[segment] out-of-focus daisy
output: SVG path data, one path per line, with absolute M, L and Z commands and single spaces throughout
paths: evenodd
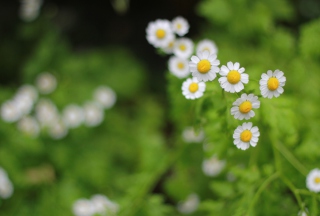
M 212 157 L 203 161 L 202 165 L 202 169 L 205 175 L 213 177 L 219 175 L 225 166 L 225 163 L 227 163 L 223 160 L 219 160 L 217 156 L 212 156 Z
M 58 140 L 64 138 L 68 133 L 68 129 L 65 125 L 63 121 L 60 119 L 59 119 L 55 121 L 48 127 L 48 135 L 52 138 L 56 140 Z
M 167 54 L 172 54 L 173 52 L 174 47 L 176 39 L 177 38 L 173 37 L 169 40 L 168 39 L 168 43 L 161 49 Z
M 8 177 L 7 173 L 6 172 L 3 168 L 0 167 L 0 197 L 4 199 L 6 199 L 12 196 L 14 189 L 12 183 Z
M 14 101 L 10 100 L 5 102 L 1 105 L 1 116 L 4 121 L 9 122 L 15 122 L 21 118 L 22 114 L 23 113 L 19 110 Z
M 86 126 L 91 127 L 99 125 L 102 122 L 104 118 L 104 111 L 97 103 L 93 102 L 88 102 L 83 106 L 85 117 L 85 122 L 84 122 Z
M 205 136 L 204 132 L 205 131 L 201 130 L 197 132 L 195 131 L 194 127 L 188 127 L 183 130 L 182 135 L 183 140 L 188 143 L 199 143 L 203 141 Z
M 285 85 L 286 79 L 283 72 L 277 69 L 273 72 L 270 70 L 267 71 L 267 73 L 263 73 L 261 76 L 260 83 L 259 81 L 261 94 L 264 98 L 269 98 L 269 99 L 273 97 L 277 97 L 284 92 L 283 86 Z
M 87 199 L 81 198 L 83 199 L 79 199 L 74 202 L 72 209 L 75 216 L 93 216 L 95 213 L 95 207 L 92 201 Z
M 22 85 L 18 90 L 16 94 L 16 97 L 21 98 L 27 98 L 31 100 L 33 104 L 34 103 L 37 101 L 38 97 L 38 93 L 37 89 L 34 86 L 26 84 L 24 85 Z
M 240 69 L 240 64 L 237 62 L 233 64 L 232 62 L 228 62 L 226 67 L 224 64 L 221 68 L 220 72 L 221 78 L 219 78 L 219 82 L 222 88 L 227 92 L 232 92 L 230 93 L 239 92 L 244 89 L 244 87 L 243 83 L 246 84 L 249 82 L 249 75 L 243 72 L 246 70 L 242 67 Z
M 40 93 L 44 94 L 48 94 L 52 92 L 56 89 L 57 83 L 56 77 L 51 74 L 52 73 L 46 72 L 42 72 L 44 73 L 39 74 L 36 79 L 36 85 Z
M 169 60 L 169 71 L 174 75 L 179 78 L 183 78 L 187 77 L 190 73 L 189 68 L 189 64 L 188 60 L 174 56 L 171 56 Z
M 307 176 L 306 181 L 306 185 L 309 190 L 317 193 L 320 192 L 320 169 L 316 168 L 312 170 L 311 170 Z
M 187 38 L 178 38 L 180 39 L 176 39 L 173 50 L 173 52 L 176 56 L 181 58 L 185 58 L 185 59 L 190 57 L 193 52 L 194 46 L 194 45 L 191 39 Z
M 205 90 L 206 86 L 207 85 L 203 82 L 199 82 L 197 78 L 195 77 L 191 78 L 188 78 L 184 83 L 183 81 L 182 90 L 182 94 L 188 99 L 193 99 L 191 100 L 202 97 L 203 94 Z
M 180 16 L 177 17 L 172 20 L 172 28 L 174 32 L 180 36 L 183 36 L 188 33 L 189 29 L 189 25 L 188 21 L 184 18 Z
M 178 203 L 177 208 L 178 211 L 183 214 L 190 214 L 196 211 L 198 207 L 200 202 L 199 198 L 197 194 L 190 194 L 185 201 L 182 201 Z
M 247 120 L 256 115 L 252 109 L 255 108 L 259 108 L 260 106 L 260 102 L 258 99 L 258 97 L 251 94 L 248 95 L 244 93 L 245 94 L 242 94 L 240 98 L 239 98 L 233 103 L 233 107 L 231 109 L 231 115 L 232 115 L 237 119 L 241 120 L 245 119 Z
M 219 70 L 218 64 L 219 66 L 220 62 L 215 54 L 210 55 L 209 51 L 205 50 L 206 51 L 200 52 L 196 55 L 198 56 L 193 56 L 191 57 L 191 61 L 189 63 L 190 71 L 192 72 L 192 76 L 198 78 L 199 81 L 211 81 L 215 79 L 216 78 L 216 74 L 217 72 L 218 74 Z
M 197 43 L 196 53 L 202 52 L 206 50 L 208 50 L 211 55 L 213 54 L 217 54 L 218 50 L 216 44 L 212 41 L 208 39 L 204 39 L 204 40 L 199 41 L 198 45 Z
M 28 22 L 32 21 L 38 17 L 40 8 L 42 4 L 42 0 L 21 0 L 20 10 L 20 14 L 19 14 L 21 19 L 27 22 Z
M 257 144 L 260 134 L 259 130 L 257 126 L 252 127 L 252 123 L 251 122 L 245 123 L 244 123 L 236 128 L 233 135 L 234 140 L 234 144 L 240 149 L 245 150 L 249 148 L 251 144 L 251 146 L 255 147 Z
M 53 124 L 59 119 L 59 115 L 57 107 L 53 103 L 51 100 L 47 99 L 40 99 L 36 105 L 35 108 L 35 115 L 37 119 L 41 126 L 41 127 L 45 127 L 49 126 Z
M 110 88 L 106 86 L 99 86 L 94 92 L 94 100 L 97 102 L 105 109 L 111 108 L 115 103 L 116 101 L 116 93 Z
M 62 114 L 62 119 L 67 128 L 75 128 L 79 126 L 83 123 L 84 119 L 85 118 L 83 109 L 79 106 L 74 104 L 69 104 L 71 105 L 66 106 L 63 111 Z
M 119 206 L 117 203 L 113 202 L 110 200 L 104 195 L 97 194 L 91 197 L 91 201 L 93 204 L 95 208 L 95 213 L 96 213 L 103 215 L 114 215 L 118 212 L 119 208 Z
M 173 38 L 174 38 L 174 34 L 172 31 L 171 26 L 171 22 L 167 20 L 159 19 L 157 20 L 149 23 L 147 27 L 146 32 L 147 33 L 146 37 L 149 43 L 153 45 L 154 47 L 158 48 L 162 48 L 167 46 L 169 41 Z
M 37 137 L 40 131 L 39 123 L 37 121 L 34 117 L 30 116 L 25 116 L 20 119 L 17 125 L 18 129 L 24 133 L 25 134 L 33 137 Z

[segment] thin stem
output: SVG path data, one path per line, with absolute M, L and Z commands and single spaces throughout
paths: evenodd
M 304 205 L 301 199 L 301 197 L 299 193 L 297 193 L 297 191 L 295 190 L 297 190 L 290 180 L 288 179 L 283 175 L 281 175 L 281 178 L 286 185 L 287 185 L 294 195 L 298 203 L 300 208 L 303 209 L 304 207 Z

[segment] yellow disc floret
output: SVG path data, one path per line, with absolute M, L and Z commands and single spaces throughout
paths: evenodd
M 176 27 L 178 28 L 176 29 L 181 29 L 182 27 L 181 23 L 177 23 Z
M 276 90 L 279 86 L 279 80 L 276 78 L 275 77 L 271 77 L 268 81 L 267 86 L 268 84 L 268 89 L 272 91 Z
M 161 39 L 165 37 L 166 33 L 165 30 L 161 29 L 158 29 L 156 32 L 156 34 L 157 38 Z
M 177 64 L 177 66 L 179 69 L 183 69 L 184 67 L 184 63 L 180 62 Z
M 180 50 L 185 51 L 186 50 L 186 46 L 182 44 L 179 46 L 179 48 Z
M 240 137 L 241 141 L 245 142 L 249 142 L 251 140 L 252 136 L 252 134 L 250 130 L 245 130 L 241 133 Z
M 193 82 L 194 83 L 191 83 L 189 87 L 189 91 L 192 93 L 195 93 L 198 89 L 199 87 L 197 83 Z
M 206 59 L 202 59 L 202 61 L 201 59 L 199 63 L 198 61 L 197 67 L 198 71 L 203 74 L 204 74 L 210 71 L 211 67 L 211 66 L 210 62 Z
M 250 112 L 252 108 L 252 105 L 250 101 L 246 101 L 244 102 L 239 106 L 239 110 L 240 112 L 245 114 L 246 113 Z
M 240 81 L 241 77 L 241 75 L 238 71 L 234 70 L 232 70 L 228 73 L 227 78 L 228 82 L 232 84 L 236 84 Z
M 314 180 L 314 181 L 316 184 L 320 184 L 320 177 L 316 177 Z

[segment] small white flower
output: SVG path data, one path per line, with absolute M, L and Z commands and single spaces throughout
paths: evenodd
M 22 85 L 18 90 L 16 94 L 16 97 L 20 98 L 20 97 L 24 98 L 28 98 L 33 102 L 31 103 L 35 103 L 37 101 L 38 97 L 38 93 L 37 89 L 34 86 L 26 84 L 24 85 Z
M 251 144 L 251 146 L 255 147 L 257 144 L 260 134 L 259 130 L 257 126 L 252 127 L 252 123 L 251 122 L 245 123 L 244 123 L 236 128 L 233 135 L 234 140 L 234 144 L 240 149 L 245 150 L 249 148 Z
M 255 96 L 252 94 L 246 95 L 248 94 L 243 93 L 240 98 L 239 98 L 233 103 L 233 107 L 231 109 L 231 115 L 232 115 L 237 119 L 241 120 L 245 119 L 247 120 L 256 115 L 252 109 L 253 108 L 259 108 L 260 106 L 260 101 L 259 101 L 257 96 Z
M 21 0 L 20 13 L 20 18 L 25 21 L 28 22 L 32 21 L 38 17 L 40 8 L 42 4 L 42 0 Z
M 169 40 L 168 40 L 167 44 L 163 47 L 162 48 L 163 51 L 167 54 L 172 54 L 173 52 L 173 51 L 175 44 L 176 39 L 177 38 L 173 37 Z
M 188 127 L 184 129 L 182 133 L 182 137 L 185 142 L 190 143 L 199 143 L 203 141 L 205 136 L 204 132 L 205 131 L 201 130 L 197 133 L 196 132 L 194 129 L 194 127 Z
M 174 44 L 173 52 L 176 56 L 181 58 L 185 58 L 185 59 L 190 57 L 193 52 L 194 46 L 194 45 L 191 39 L 187 38 L 179 38 L 178 40 L 177 38 Z
M 311 170 L 307 176 L 306 183 L 307 188 L 311 191 L 318 193 L 320 192 L 320 169 L 316 168 L 312 170 Z
M 182 201 L 178 203 L 177 209 L 180 213 L 185 214 L 190 214 L 196 211 L 198 207 L 200 202 L 199 198 L 197 194 L 190 194 L 185 201 Z
M 219 71 L 219 67 L 217 66 L 221 63 L 220 62 L 215 54 L 210 55 L 209 51 L 205 50 L 206 51 L 200 52 L 196 55 L 198 56 L 193 56 L 191 57 L 191 61 L 189 63 L 190 70 L 192 73 L 192 77 L 197 77 L 199 81 L 211 81 L 215 79 L 216 77 L 216 73 L 220 72 Z
M 212 156 L 212 157 L 203 161 L 202 165 L 202 169 L 205 175 L 213 177 L 219 175 L 225 166 L 225 163 L 227 163 L 223 160 L 219 160 L 217 156 Z
M 59 115 L 57 107 L 53 103 L 51 100 L 47 99 L 40 99 L 36 105 L 35 108 L 35 115 L 37 119 L 41 126 L 41 127 L 45 127 L 49 126 L 53 124 L 59 119 Z
M 6 199 L 12 196 L 14 189 L 12 183 L 8 177 L 7 173 L 6 172 L 3 168 L 0 167 L 0 197 L 4 199 Z
M 189 68 L 189 64 L 188 60 L 174 56 L 171 56 L 169 60 L 169 71 L 174 75 L 179 78 L 183 78 L 187 77 L 190 73 Z
M 264 98 L 268 98 L 270 99 L 273 97 L 277 97 L 284 92 L 283 86 L 285 85 L 286 79 L 283 72 L 277 69 L 273 72 L 270 70 L 267 71 L 267 73 L 263 73 L 261 76 L 260 83 L 259 81 L 261 94 Z
M 56 79 L 51 73 L 47 72 L 42 72 L 44 73 L 39 74 L 36 79 L 36 85 L 40 93 L 44 94 L 48 94 L 52 92 L 56 89 L 57 84 L 57 80 Z
M 79 106 L 74 104 L 69 104 L 71 105 L 66 106 L 63 111 L 62 114 L 62 119 L 67 128 L 75 128 L 79 126 L 83 123 L 84 119 L 85 118 L 83 109 Z
M 18 129 L 27 135 L 31 136 L 32 137 L 37 137 L 39 135 L 40 129 L 39 124 L 35 118 L 31 116 L 25 116 L 20 120 L 19 121 L 17 125 Z
M 84 105 L 85 121 L 85 125 L 89 127 L 97 126 L 98 125 L 103 121 L 104 117 L 104 111 L 97 103 L 93 102 L 88 102 Z
M 167 46 L 169 41 L 173 39 L 171 38 L 174 38 L 174 33 L 172 32 L 171 25 L 170 21 L 166 20 L 159 19 L 157 20 L 149 23 L 146 30 L 147 35 L 146 36 L 147 39 L 150 44 L 157 48 L 163 48 Z
M 4 102 L 1 107 L 1 116 L 4 121 L 9 122 L 15 122 L 21 118 L 23 114 L 17 107 L 15 102 L 11 100 Z
M 75 216 L 93 216 L 95 213 L 95 207 L 92 201 L 87 199 L 83 199 L 83 198 L 75 201 L 72 208 Z
M 91 197 L 91 200 L 95 208 L 95 212 L 102 215 L 114 215 L 119 211 L 119 207 L 117 203 L 113 202 L 103 195 L 98 194 Z
M 188 21 L 184 18 L 180 16 L 177 17 L 172 20 L 172 25 L 171 25 L 174 32 L 180 36 L 183 36 L 188 33 L 189 29 L 189 25 Z
M 242 73 L 246 70 L 242 67 L 240 69 L 240 64 L 237 62 L 233 64 L 232 62 L 228 62 L 226 67 L 224 64 L 221 68 L 220 72 L 221 78 L 219 78 L 219 82 L 222 88 L 227 92 L 232 92 L 230 93 L 239 92 L 244 89 L 244 87 L 243 83 L 247 84 L 249 81 L 249 75 L 245 73 Z
M 199 82 L 197 78 L 195 77 L 191 78 L 188 78 L 184 83 L 183 81 L 182 90 L 182 94 L 188 99 L 193 99 L 191 100 L 202 97 L 203 94 L 205 90 L 206 86 L 207 85 L 203 82 Z
M 68 133 L 68 129 L 65 125 L 63 121 L 60 119 L 59 119 L 55 121 L 48 127 L 48 135 L 52 138 L 56 140 L 58 140 L 64 138 Z
M 197 46 L 196 53 L 202 52 L 206 50 L 208 50 L 210 54 L 210 55 L 215 54 L 217 54 L 218 50 L 216 44 L 212 41 L 208 39 L 204 39 L 199 42 Z
M 106 86 L 99 86 L 94 92 L 94 98 L 97 103 L 98 103 L 105 109 L 111 108 L 115 103 L 116 101 L 116 93 L 110 88 Z

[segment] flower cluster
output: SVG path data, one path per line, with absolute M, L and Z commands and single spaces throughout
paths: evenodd
M 6 199 L 12 196 L 13 192 L 13 186 L 6 172 L 3 168 L 0 167 L 0 198 L 5 199 Z
M 88 127 L 98 126 L 104 120 L 104 110 L 112 107 L 116 101 L 116 94 L 112 89 L 106 86 L 101 86 L 97 87 L 93 94 L 93 98 L 82 105 L 72 104 L 67 105 L 60 113 L 57 107 L 49 98 L 41 97 L 39 99 L 39 95 L 46 95 L 52 93 L 56 89 L 57 81 L 55 77 L 51 73 L 45 72 L 38 75 L 35 82 L 35 86 L 26 84 L 20 87 L 13 98 L 4 102 L 1 107 L 1 116 L 4 121 L 12 123 L 13 122 L 17 122 L 17 126 L 19 130 L 28 135 L 33 137 L 37 137 L 42 129 L 48 133 L 53 139 L 60 139 L 66 136 L 69 129 L 76 128 L 83 124 Z
M 206 39 L 199 42 L 196 49 L 196 55 L 193 55 L 193 41 L 187 38 L 182 38 L 176 39 L 175 33 L 182 36 L 188 32 L 189 26 L 187 21 L 181 17 L 177 17 L 171 22 L 167 20 L 157 20 L 154 22 L 150 22 L 146 30 L 149 43 L 169 54 L 171 53 L 175 54 L 169 60 L 169 69 L 172 74 L 179 78 L 185 78 L 190 75 L 192 76 L 182 83 L 182 94 L 188 99 L 196 99 L 202 97 L 205 91 L 207 82 L 215 80 L 219 74 L 218 82 L 223 90 L 230 93 L 237 93 L 244 90 L 244 85 L 249 83 L 249 74 L 245 73 L 245 68 L 240 66 L 240 63 L 230 61 L 220 67 L 220 62 L 217 58 L 217 47 L 213 41 Z M 262 74 L 259 82 L 260 88 L 261 96 L 265 98 L 270 98 L 277 97 L 284 92 L 283 86 L 285 85 L 286 79 L 282 71 L 276 69 L 274 72 L 270 70 Z M 254 109 L 260 108 L 260 102 L 257 95 L 244 93 L 232 104 L 231 113 L 235 119 L 242 120 L 248 120 L 256 115 Z M 259 130 L 257 126 L 253 126 L 251 122 L 246 122 L 236 128 L 233 135 L 235 146 L 240 149 L 245 150 L 252 146 L 256 146 L 260 135 Z M 190 60 L 187 59 L 191 56 Z

